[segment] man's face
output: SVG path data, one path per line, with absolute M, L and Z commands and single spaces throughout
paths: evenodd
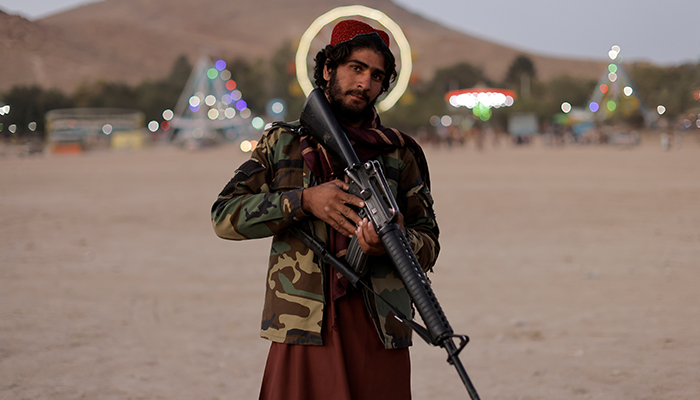
M 382 83 L 386 74 L 384 70 L 384 57 L 372 49 L 365 48 L 354 50 L 345 63 L 340 65 L 334 70 L 324 67 L 324 78 L 328 83 L 326 93 L 332 108 L 339 117 L 352 124 L 358 124 L 362 122 L 380 94 L 382 89 Z

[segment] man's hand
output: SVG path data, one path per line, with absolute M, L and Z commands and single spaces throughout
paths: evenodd
M 377 233 L 373 223 L 366 218 L 363 218 L 357 226 L 357 229 L 355 230 L 355 234 L 358 238 L 358 243 L 363 252 L 368 255 L 375 256 L 381 255 L 386 253 L 385 248 L 381 241 L 381 239 Z M 405 233 L 404 221 L 401 213 L 399 212 L 396 221 L 400 229 Z
M 308 214 L 312 214 L 326 223 L 345 236 L 351 237 L 355 233 L 356 227 L 361 221 L 359 215 L 351 208 L 348 205 L 360 208 L 364 206 L 364 202 L 359 198 L 347 192 L 349 185 L 341 180 L 337 179 L 317 186 L 309 187 L 303 191 L 302 202 L 302 210 Z

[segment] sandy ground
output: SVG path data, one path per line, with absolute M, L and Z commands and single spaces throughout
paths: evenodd
M 525 147 L 426 149 L 431 168 L 443 250 L 432 278 L 436 293 L 455 331 L 472 337 L 461 358 L 482 399 L 698 399 L 700 389 L 700 141 L 687 136 L 683 149 L 662 152 L 656 136 L 631 149 L 595 146 L 555 148 L 535 144 Z M 245 156 L 233 146 L 191 152 L 165 147 L 129 152 L 95 152 L 76 156 L 0 157 L 0 399 L 256 399 L 269 342 L 258 338 L 269 239 L 234 243 L 216 238 L 209 223 L 209 206 Z M 444 350 L 419 343 L 412 349 L 414 400 L 468 398 L 455 370 L 445 362 Z

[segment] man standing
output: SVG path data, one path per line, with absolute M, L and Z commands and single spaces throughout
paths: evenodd
M 260 399 L 310 400 L 411 399 L 409 347 L 411 343 L 411 330 L 394 318 L 393 312 L 367 292 L 350 286 L 348 281 L 330 267 L 321 263 L 311 250 L 298 240 L 287 228 L 295 224 L 320 239 L 331 252 L 340 258 L 345 256 L 350 239 L 356 235 L 360 247 L 369 257 L 369 270 L 363 278 L 406 315 L 412 315 L 411 301 L 372 224 L 358 215 L 354 208 L 364 206 L 361 199 L 348 193 L 343 171 L 320 144 L 296 124 L 277 124 L 265 132 L 251 158 L 237 169 L 235 175 L 219 195 L 212 208 L 212 219 L 216 234 L 222 238 L 240 240 L 272 236 L 261 336 L 272 341 L 260 393 Z M 428 271 L 434 265 L 439 251 L 437 222 L 434 215 L 427 164 L 421 148 L 413 139 L 396 130 L 382 126 L 373 104 L 396 77 L 395 59 L 389 48 L 389 35 L 360 21 L 343 20 L 334 27 L 329 45 L 317 54 L 314 75 L 316 85 L 323 89 L 335 116 L 348 136 L 360 160 L 378 159 L 401 212 L 398 222 L 423 268 Z

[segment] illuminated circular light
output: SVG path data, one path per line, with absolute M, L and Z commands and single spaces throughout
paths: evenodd
M 700 119 L 697 119 L 696 122 L 696 127 L 699 128 L 700 128 Z M 0 125 L 0 129 L 1 131 L 1 127 Z
M 231 72 L 227 70 L 222 70 L 219 75 L 222 80 L 227 81 L 231 79 Z
M 271 111 L 272 109 L 273 113 L 278 114 L 282 113 L 284 109 L 284 105 L 280 102 L 274 102 L 271 107 Z
M 223 60 L 219 60 L 215 62 L 215 68 L 219 71 L 223 71 L 226 67 L 226 62 Z
M 620 46 L 616 45 L 613 45 L 611 48 L 612 50 L 618 52 L 618 54 L 621 50 Z
M 630 96 L 633 94 L 633 88 L 629 86 L 627 86 L 623 89 L 623 93 L 627 96 L 629 97 Z
M 238 100 L 235 106 L 237 110 L 241 111 L 247 108 L 247 102 L 244 100 Z
M 258 143 L 258 141 L 256 140 L 252 140 L 250 141 L 251 143 L 252 149 L 255 149 L 257 147 Z
M 205 104 L 211 107 L 212 106 L 215 104 L 216 104 L 217 100 L 215 96 L 213 95 L 207 95 L 205 99 Z
M 199 111 L 200 108 L 199 105 L 195 106 L 190 105 L 190 107 L 189 107 L 192 112 L 196 112 Z
M 589 109 L 593 112 L 597 112 L 599 109 L 599 107 L 598 103 L 594 102 L 591 102 L 589 105 Z
M 563 102 L 561 105 L 561 108 L 564 113 L 568 113 L 570 112 L 572 108 L 571 104 L 567 102 Z
M 106 135 L 110 135 L 112 133 L 113 129 L 112 125 L 110 124 L 104 124 L 102 128 L 102 132 Z
M 242 97 L 242 93 L 238 90 L 233 90 L 231 93 L 231 100 L 233 101 L 231 102 L 240 100 Z
M 233 91 L 236 87 L 236 82 L 233 80 L 228 80 L 226 83 L 226 89 L 230 91 Z
M 617 106 L 616 102 L 612 100 L 609 100 L 606 105 L 608 110 L 611 112 L 613 112 L 616 110 Z
M 666 107 L 662 105 L 658 105 L 657 107 L 657 111 L 659 115 L 663 115 L 666 111 Z
M 464 107 L 473 109 L 479 105 L 482 105 L 488 108 L 498 108 L 512 105 L 516 96 L 514 92 L 506 89 L 480 89 L 466 89 L 449 91 L 445 96 L 445 100 L 455 107 Z
M 240 145 L 240 149 L 244 152 L 250 152 L 252 149 L 252 144 L 247 140 L 243 140 Z
M 154 132 L 156 132 L 157 131 L 159 127 L 159 123 L 157 121 L 153 120 L 148 123 L 148 127 L 149 131 Z
M 225 109 L 224 114 L 226 118 L 230 119 L 234 118 L 236 114 L 236 110 L 233 108 L 229 107 Z
M 251 110 L 247 108 L 244 109 L 240 111 L 240 116 L 245 119 L 249 118 L 251 115 Z
M 207 112 L 207 115 L 210 120 L 216 120 L 219 116 L 219 112 L 217 109 L 213 108 Z
M 605 84 L 601 84 L 599 88 L 601 92 L 605 94 L 609 89 L 609 87 Z
M 196 139 L 201 139 L 204 135 L 204 131 L 200 128 L 195 128 L 192 132 L 192 136 Z
M 452 119 L 449 115 L 445 115 L 440 119 L 440 123 L 444 126 L 446 127 L 451 125 L 452 123 Z
M 615 82 L 617 79 L 617 74 L 615 73 L 610 73 L 608 74 L 608 78 L 611 82 Z
M 12 124 L 8 126 L 8 130 L 9 132 L 14 134 L 16 132 L 17 128 L 16 124 Z
M 200 103 L 200 100 L 198 96 L 194 95 L 195 96 L 191 96 L 189 100 L 189 105 L 192 107 L 199 107 Z
M 408 42 L 400 27 L 385 14 L 380 11 L 360 5 L 338 7 L 318 17 L 309 27 L 301 37 L 295 59 L 298 82 L 306 96 L 314 89 L 308 75 L 307 60 L 312 41 L 323 27 L 342 17 L 360 16 L 374 20 L 381 24 L 391 33 L 400 51 L 401 67 L 394 88 L 390 90 L 384 99 L 378 102 L 376 107 L 379 112 L 387 111 L 394 105 L 407 89 L 412 69 L 411 50 Z
M 617 57 L 619 53 L 613 50 L 610 50 L 608 54 L 610 59 L 613 60 L 615 60 Z
M 35 122 L 32 122 L 28 123 L 28 129 L 33 132 L 35 131 L 37 127 L 37 123 Z
M 440 117 L 436 115 L 432 115 L 434 116 L 431 116 L 429 121 L 432 126 L 437 127 L 440 123 Z
M 162 121 L 160 125 L 160 126 L 163 131 L 168 131 L 166 130 L 170 129 L 171 125 L 169 121 Z
M 608 67 L 609 72 L 612 73 L 616 73 L 618 69 L 617 65 L 615 64 L 609 64 Z
M 254 117 L 251 122 L 252 126 L 256 129 L 260 129 L 264 127 L 264 120 L 260 117 Z
M 210 68 L 207 72 L 207 77 L 210 79 L 215 79 L 218 75 L 219 71 L 215 68 Z
M 168 109 L 167 109 L 163 111 L 162 116 L 164 120 L 169 121 L 174 117 L 174 114 L 172 110 Z

